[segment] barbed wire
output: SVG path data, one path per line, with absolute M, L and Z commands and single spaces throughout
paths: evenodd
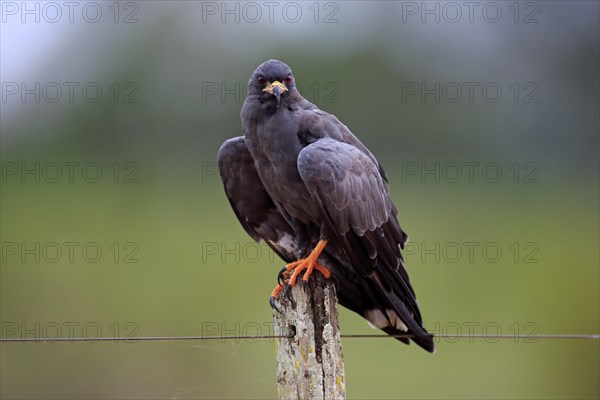
M 293 335 L 202 335 L 198 336 L 158 336 L 154 337 L 150 336 L 132 337 L 109 337 L 87 338 L 80 337 L 38 338 L 0 338 L 0 343 L 13 343 L 17 342 L 24 343 L 28 342 L 41 343 L 66 342 L 126 342 L 149 341 L 175 341 L 196 340 L 200 341 L 219 340 L 223 341 L 232 340 L 292 339 L 296 336 Z M 491 340 L 502 339 L 525 340 L 535 340 L 539 339 L 546 340 L 564 339 L 571 340 L 600 340 L 600 334 L 548 334 L 526 335 L 496 335 L 474 334 L 439 334 L 437 335 L 429 335 L 433 338 L 448 339 L 486 339 Z M 379 339 L 390 338 L 404 338 L 408 339 L 416 337 L 411 334 L 384 335 L 380 334 L 340 334 L 341 338 L 354 339 L 375 338 Z

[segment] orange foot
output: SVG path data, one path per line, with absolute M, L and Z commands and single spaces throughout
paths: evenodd
M 327 244 L 327 240 L 320 240 L 308 257 L 296 261 L 288 264 L 281 271 L 278 278 L 283 277 L 282 281 L 276 286 L 272 292 L 270 299 L 270 303 L 271 307 L 277 309 L 274 302 L 278 297 L 285 284 L 289 284 L 291 286 L 295 286 L 299 274 L 304 270 L 306 270 L 303 276 L 303 280 L 307 282 L 314 269 L 320 272 L 327 280 L 331 274 L 329 270 L 318 262 L 318 258 Z

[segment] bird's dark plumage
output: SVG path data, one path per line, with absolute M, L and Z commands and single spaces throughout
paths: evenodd
M 420 311 L 404 265 L 401 251 L 407 239 L 397 220 L 397 211 L 389 196 L 385 172 L 370 151 L 334 116 L 322 111 L 299 95 L 290 67 L 280 61 L 269 60 L 258 67 L 249 80 L 247 97 L 241 112 L 244 136 L 231 139 L 223 144 L 218 154 L 219 169 L 230 203 L 244 229 L 257 241 L 263 239 L 287 264 L 306 256 L 321 239 L 328 241 L 318 261 L 330 270 L 338 283 L 338 296 L 341 304 L 362 315 L 374 325 L 390 334 L 410 333 L 417 344 L 430 352 L 434 351 L 433 339 L 422 326 Z

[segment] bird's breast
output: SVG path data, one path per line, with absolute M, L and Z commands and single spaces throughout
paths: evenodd
M 301 221 L 306 222 L 313 220 L 318 212 L 314 208 L 310 195 L 300 176 L 297 166 L 298 156 L 303 147 L 298 137 L 298 124 L 284 114 L 273 116 L 245 130 L 248 148 L 255 161 L 258 172 L 262 182 L 272 198 L 277 202 L 282 205 L 288 214 Z

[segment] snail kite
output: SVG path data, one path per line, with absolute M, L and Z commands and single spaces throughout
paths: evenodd
M 219 150 L 218 163 L 226 194 L 235 213 L 247 233 L 257 241 L 262 239 L 288 264 L 279 274 L 280 284 L 274 289 L 271 299 L 272 307 L 284 283 L 294 285 L 301 271 L 305 281 L 315 269 L 327 278 L 332 274 L 336 279 L 340 304 L 363 316 L 373 325 L 389 334 L 410 334 L 412 340 L 429 352 L 434 352 L 433 337 L 423 328 L 420 311 L 400 251 L 408 239 L 397 221 L 397 210 L 389 197 L 385 172 L 375 157 L 336 117 L 321 110 L 301 96 L 297 89 L 291 69 L 285 63 L 270 59 L 259 66 L 248 81 L 248 92 L 241 113 L 244 136 L 227 140 Z M 398 339 L 408 344 L 408 339 L 404 337 Z

